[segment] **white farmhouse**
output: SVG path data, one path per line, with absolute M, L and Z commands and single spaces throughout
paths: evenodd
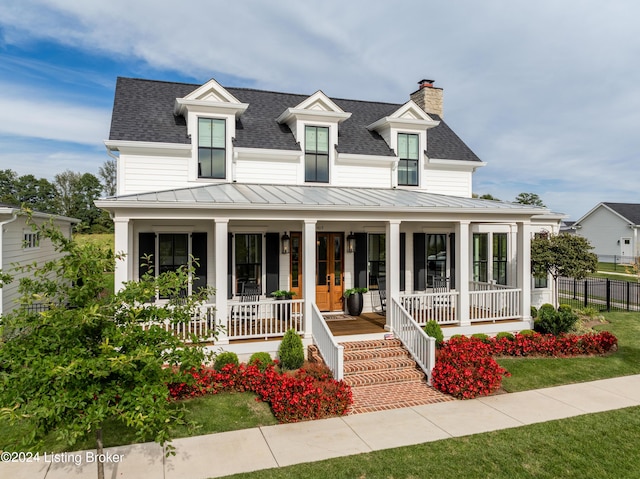
M 117 160 L 117 196 L 95 202 L 110 212 L 115 223 L 116 250 L 128 253 L 116 266 L 116 288 L 146 271 L 139 258 L 151 253 L 158 273 L 199 258 L 190 291 L 205 284 L 215 286 L 215 319 L 226 329 L 219 341 L 227 349 L 273 351 L 263 339 L 278 340 L 286 329 L 293 327 L 309 342 L 335 344 L 333 337 L 325 338 L 327 313 L 345 312 L 344 291 L 353 288 L 369 288 L 364 297 L 364 312 L 378 312 L 387 331 L 400 335 L 402 330 L 435 318 L 445 329 L 445 336 L 459 333 L 515 331 L 531 327 L 530 305 L 550 301 L 550 282 L 533 280 L 530 270 L 530 240 L 536 232 L 557 233 L 561 216 L 543 208 L 472 198 L 472 173 L 485 165 L 443 120 L 442 90 L 424 79 L 404 104 L 332 98 L 319 91 L 309 95 L 224 87 L 213 79 L 202 85 L 118 78 L 108 150 Z M 276 290 L 295 292 L 294 298 L 277 302 L 271 295 Z M 263 342 L 238 342 L 259 337 Z

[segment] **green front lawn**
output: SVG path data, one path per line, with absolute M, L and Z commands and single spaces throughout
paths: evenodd
M 640 313 L 629 313 L 613 312 L 604 314 L 608 324 L 597 325 L 594 329 L 611 331 L 618 339 L 618 351 L 608 356 L 581 357 L 573 358 L 503 358 L 497 359 L 498 363 L 510 372 L 512 376 L 503 379 L 503 389 L 509 392 L 513 392 L 547 387 L 570 383 L 581 382 L 634 374 L 640 374 Z
M 499 431 L 445 440 L 316 462 L 229 476 L 233 478 L 277 479 L 294 477 L 298 479 L 345 478 L 378 479 L 422 478 L 453 479 L 506 479 L 529 478 L 549 479 L 620 478 L 636 478 L 640 469 L 640 443 L 637 432 L 640 428 L 640 406 L 620 410 L 582 416 Z

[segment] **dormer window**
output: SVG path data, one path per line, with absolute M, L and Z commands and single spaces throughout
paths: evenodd
M 418 176 L 419 152 L 419 134 L 414 134 L 398 133 L 398 185 L 407 186 L 418 186 L 419 179 Z
M 318 182 L 329 183 L 329 127 L 305 126 L 305 182 Z
M 226 176 L 226 123 L 224 119 L 202 118 L 198 118 L 198 178 L 205 178 L 224 179 Z

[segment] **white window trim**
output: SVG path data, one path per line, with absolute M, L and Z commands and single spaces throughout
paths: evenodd
M 235 115 L 231 114 L 215 113 L 216 114 L 188 111 L 187 127 L 188 134 L 191 139 L 191 147 L 192 153 L 189 162 L 189 168 L 188 179 L 190 182 L 211 183 L 226 183 L 232 181 L 233 139 L 235 136 Z M 225 178 L 220 179 L 214 178 L 200 178 L 198 175 L 198 124 L 200 118 L 225 120 Z
M 301 157 L 301 161 L 298 180 L 299 184 L 309 184 L 330 185 L 334 184 L 334 180 L 336 164 L 336 146 L 338 142 L 338 123 L 317 121 L 298 121 L 296 124 L 297 132 L 297 136 L 300 140 L 300 144 L 302 152 Z M 306 181 L 305 174 L 306 137 L 306 126 L 315 127 L 328 127 L 329 131 L 329 143 L 328 148 L 329 152 L 329 180 L 327 183 L 321 182 L 310 182 Z
M 396 154 L 396 161 L 393 168 L 394 172 L 392 180 L 392 188 L 413 189 L 424 189 L 426 184 L 424 179 L 426 162 L 425 157 L 425 153 L 427 145 L 427 134 L 426 130 L 406 128 L 401 128 L 391 127 L 390 132 L 390 147 Z M 398 134 L 409 134 L 418 135 L 419 142 L 418 159 L 418 185 L 398 185 L 398 166 L 400 158 L 398 148 Z

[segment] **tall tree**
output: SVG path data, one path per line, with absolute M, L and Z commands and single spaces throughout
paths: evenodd
M 16 185 L 18 177 L 17 173 L 10 169 L 0 170 L 0 202 L 1 202 L 13 205 L 19 205 L 18 198 L 16 194 Z
M 557 235 L 538 236 L 531 241 L 531 266 L 534 276 L 541 278 L 551 274 L 554 284 L 554 298 L 555 306 L 558 307 L 558 293 L 557 280 L 559 276 L 582 279 L 591 273 L 596 271 L 598 262 L 597 255 L 591 252 L 593 248 L 587 239 L 581 236 L 564 233 Z
M 190 272 L 185 269 L 156 275 L 151 271 L 138 282 L 128 282 L 118 294 L 109 293 L 108 282 L 114 280 L 104 271 L 113 271 L 115 262 L 111 252 L 89 243 L 78 245 L 48 223 L 35 228 L 42 238 L 49 238 L 56 249 L 65 254 L 59 259 L 39 266 L 25 265 L 17 269 L 30 274 L 20 280 L 21 307 L 2 317 L 3 335 L 0 350 L 0 414 L 26 430 L 21 445 L 15 445 L 15 451 L 27 448 L 42 449 L 42 438 L 53 432 L 71 448 L 80 438 L 95 435 L 98 454 L 102 454 L 102 429 L 106 420 L 118 422 L 134 430 L 140 440 L 154 440 L 163 444 L 170 439 L 170 426 L 181 420 L 182 412 L 168 401 L 167 382 L 189 380 L 188 369 L 201 364 L 205 357 L 202 349 L 195 344 L 188 347 L 175 335 L 159 326 L 149 325 L 150 321 L 166 321 L 175 325 L 190 320 L 199 304 L 214 292 L 209 289 L 185 298 L 179 294 L 186 286 Z M 145 302 L 153 290 L 172 299 L 163 305 Z M 28 308 L 35 298 L 51 306 L 49 310 L 36 314 Z M 104 477 L 104 466 L 98 461 L 98 477 Z M 5 272 L 0 277 L 0 281 L 8 281 Z
M 92 225 L 97 222 L 101 215 L 101 210 L 94 205 L 94 200 L 98 198 L 102 190 L 102 186 L 97 178 L 88 172 L 83 174 L 68 170 L 55 176 L 55 183 L 57 191 L 57 203 L 60 214 L 80 219 L 82 222 L 79 229 L 84 230 L 91 228 Z
M 117 167 L 115 159 L 111 159 L 104 162 L 103 166 L 99 167 L 99 177 L 101 178 L 102 182 L 103 191 L 106 196 L 116 196 L 117 176 Z
M 515 203 L 542 207 L 546 207 L 545 206 L 540 197 L 535 193 L 527 193 L 523 192 L 519 194 L 515 199 Z

